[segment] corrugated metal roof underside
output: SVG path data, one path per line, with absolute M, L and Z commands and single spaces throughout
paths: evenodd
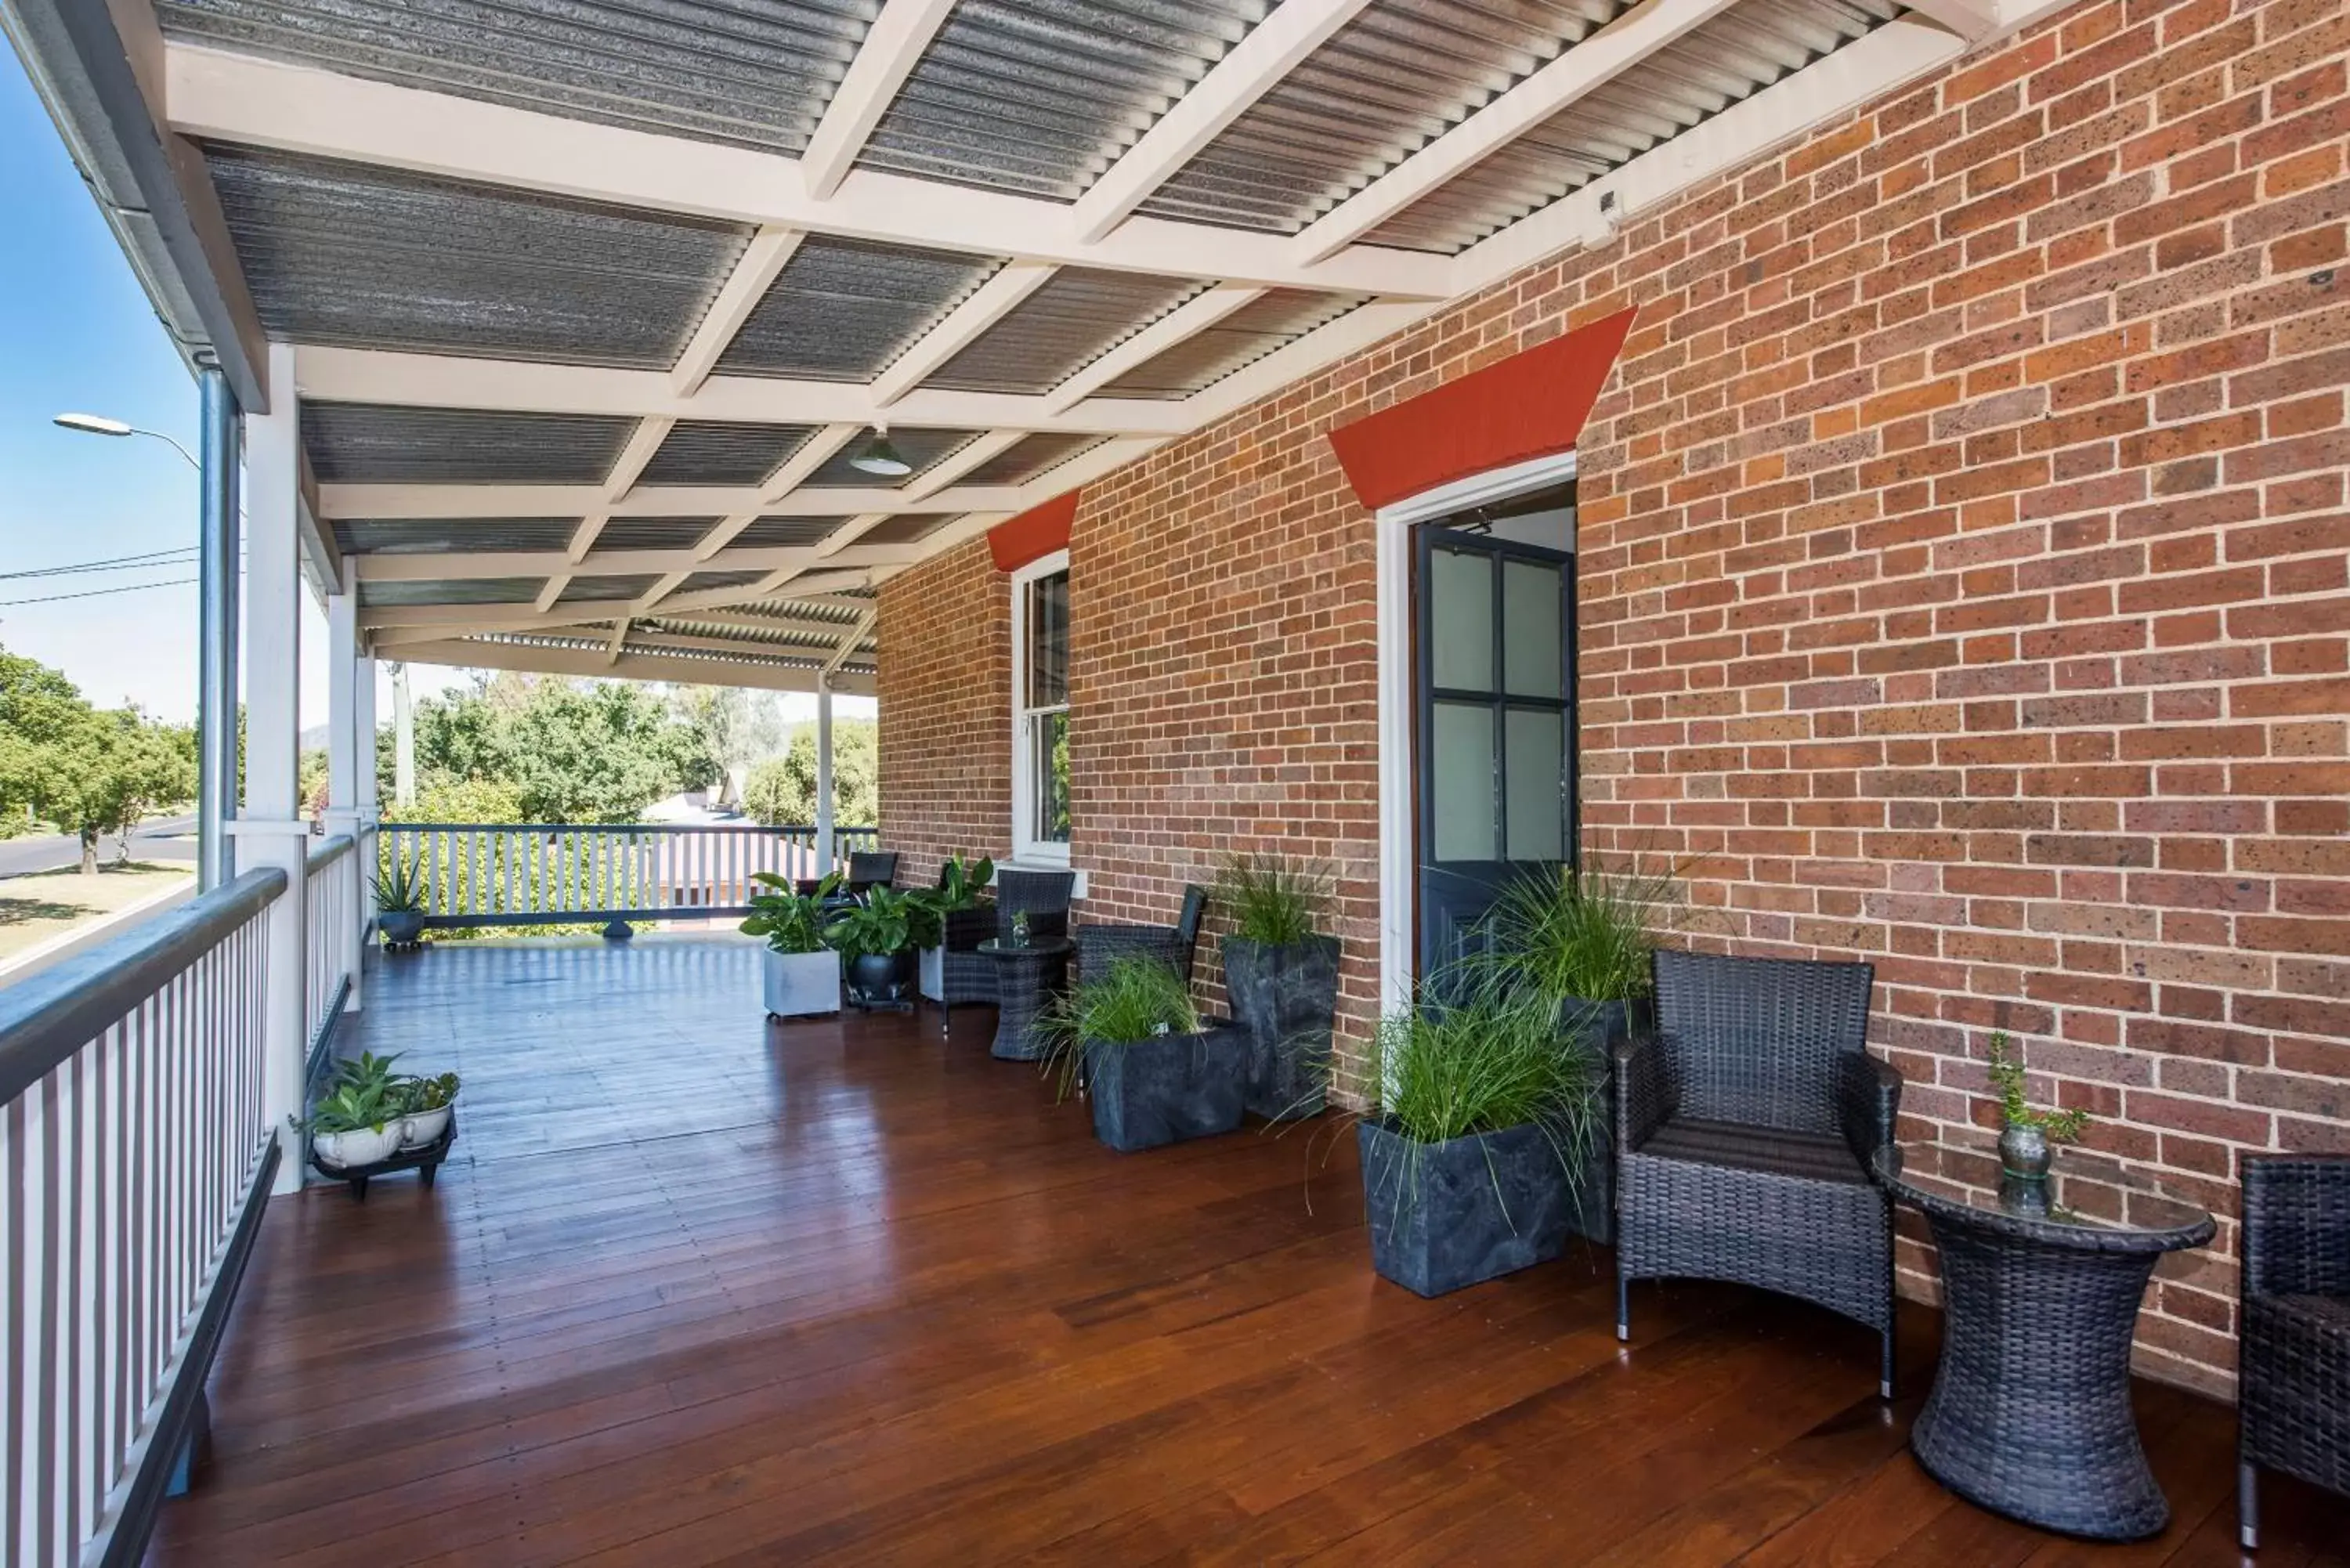
M 639 478 L 639 484 L 752 485 L 761 483 L 806 441 L 815 427 L 800 425 L 764 425 L 725 421 L 681 421 L 676 424 Z
M 765 517 L 753 522 L 734 535 L 729 545 L 743 547 L 782 547 L 810 546 L 821 541 L 847 520 L 846 516 L 826 517 Z
M 761 570 L 734 570 L 694 573 L 676 591 L 686 593 L 740 587 L 758 580 L 766 574 Z
M 904 514 L 886 519 L 860 536 L 859 544 L 881 545 L 907 545 L 916 543 L 953 519 L 944 514 Z
M 865 167 L 1066 201 L 1075 199 L 1272 8 L 1264 0 L 966 0 L 957 5 L 879 123 L 858 161 Z
M 438 483 L 442 482 L 596 483 L 607 476 L 636 422 L 631 419 L 596 415 L 524 413 L 311 401 L 301 409 L 302 440 L 320 483 Z
M 1078 433 L 1038 432 L 1031 434 L 965 473 L 958 483 L 986 485 L 1019 483 L 1036 477 L 1107 441 L 1107 437 Z
M 733 665 L 771 669 L 821 670 L 826 659 L 810 654 L 792 654 L 748 644 L 738 649 L 722 650 L 636 639 L 632 626 L 630 639 L 622 651 L 652 655 L 666 659 L 691 661 L 720 668 Z
M 671 366 L 749 241 L 746 228 L 323 160 L 211 144 L 204 155 L 262 324 L 274 336 L 317 344 L 656 369 Z
M 745 144 L 799 154 L 879 7 L 879 0 L 756 0 L 756 4 L 684 5 L 670 0 L 158 0 L 157 15 L 168 36 L 375 79 L 606 124 Z
M 1235 311 L 1213 326 L 1165 350 L 1102 389 L 1102 396 L 1141 398 L 1188 397 L 1367 302 L 1369 295 L 1339 296 L 1296 289 L 1274 289 Z
M 800 649 L 830 650 L 837 647 L 844 633 L 825 634 L 821 632 L 787 628 L 751 630 L 734 623 L 709 623 L 688 617 L 673 618 L 653 615 L 643 619 L 645 629 L 679 636 L 712 639 L 740 643 L 745 649 L 770 649 L 786 651 Z
M 830 597 L 806 601 L 793 599 L 787 586 L 777 597 L 727 607 L 724 613 L 730 621 L 748 619 L 775 620 L 778 630 L 786 629 L 785 622 L 829 621 L 845 628 L 859 618 L 863 611 L 835 601 Z M 714 628 L 723 633 L 732 628 L 722 627 Z M 837 642 L 837 636 L 825 640 Z
M 1087 268 L 1062 268 L 928 379 L 923 385 L 963 390 L 1034 394 L 1047 392 L 1103 353 L 1209 286 L 1191 280 Z
M 717 363 L 721 372 L 863 382 L 870 379 L 1001 265 L 1001 259 L 890 245 L 813 234 L 802 242 Z
M 439 605 L 528 605 L 535 600 L 543 584 L 539 577 L 460 579 L 424 581 L 362 581 L 359 585 L 359 605 L 369 607 Z
M 1741 4 L 1621 74 L 1367 234 L 1365 243 L 1454 254 L 1732 106 L 1752 94 L 1866 35 L 1900 13 L 1893 0 L 1741 0 Z
M 1625 8 L 1619 0 L 1374 0 L 1369 6 L 1276 84 L 1144 202 L 1139 212 L 1169 218 L 1293 234 L 1525 78 Z
M 622 602 L 634 599 L 650 588 L 660 579 L 655 575 L 631 575 L 628 576 L 578 576 L 572 578 L 559 597 L 557 603 Z
M 697 544 L 720 521 L 715 518 L 651 518 L 632 516 L 610 518 L 597 534 L 591 555 L 604 555 L 619 551 L 661 549 L 687 549 Z
M 853 467 L 853 460 L 867 443 L 860 441 L 847 444 L 816 470 L 806 482 L 808 486 L 900 488 L 981 433 L 972 430 L 947 430 L 930 428 L 907 428 L 889 431 L 889 441 L 913 471 L 905 476 L 889 477 L 868 473 Z
M 344 554 L 410 555 L 566 550 L 579 524 L 576 518 L 544 519 L 427 520 L 340 520 L 332 524 L 338 549 Z

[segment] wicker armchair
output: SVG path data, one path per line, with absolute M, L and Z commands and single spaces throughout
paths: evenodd
M 1814 1302 L 1880 1332 L 1883 1395 L 1892 1397 L 1894 1366 L 1893 1234 L 1890 1203 L 1867 1173 L 1869 1156 L 1892 1139 L 1901 1081 L 1895 1070 L 1866 1053 L 1865 1036 L 1873 972 L 1870 965 L 1733 958 L 1659 950 L 1653 958 L 1657 1035 L 1616 1047 L 1619 1338 L 1629 1338 L 1628 1285 L 1635 1279 L 1699 1277 L 1743 1282 Z
M 2350 1494 L 2350 1156 L 2245 1156 L 2242 1162 L 2239 1497 L 2241 1541 L 2247 1551 L 2258 1546 L 2258 1471 L 2272 1469 L 2338 1493 Z
M 1204 888 L 1187 885 L 1179 920 L 1172 926 L 1091 922 L 1078 926 L 1076 937 L 1076 961 L 1081 975 L 1097 975 L 1119 957 L 1151 956 L 1175 969 L 1188 985 L 1192 976 L 1195 950 L 1208 896 Z
M 937 992 L 929 996 L 941 1007 L 942 1028 L 950 1025 L 951 1006 L 977 1002 L 994 1004 L 998 999 L 995 961 L 976 950 L 983 940 L 1011 938 L 1013 914 L 1024 908 L 1030 914 L 1030 940 L 1040 943 L 1060 940 L 1066 935 L 1068 908 L 1074 885 L 1073 873 L 1003 870 L 995 876 L 995 901 L 950 914 L 945 920 Z

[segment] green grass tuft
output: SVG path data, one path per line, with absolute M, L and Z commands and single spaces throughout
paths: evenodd
M 1294 864 L 1271 856 L 1249 854 L 1228 857 L 1221 865 L 1215 896 L 1233 911 L 1236 937 L 1267 946 L 1289 946 L 1311 940 L 1330 897 L 1334 879 L 1326 866 L 1314 861 Z

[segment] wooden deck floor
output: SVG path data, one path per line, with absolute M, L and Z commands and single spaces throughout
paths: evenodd
M 2099 1550 L 2036 1534 L 1957 1502 L 1916 1469 L 1903 1442 L 1932 1357 L 1930 1316 L 1909 1334 L 1908 1399 L 1887 1413 L 1875 1398 L 1875 1340 L 1822 1314 L 1731 1287 L 1650 1287 L 1636 1295 L 1637 1342 L 1618 1350 L 1607 1257 L 1594 1253 L 1433 1303 L 1380 1282 L 1369 1272 L 1350 1141 L 1245 1133 L 1142 1156 L 1110 1154 L 1030 1071 L 986 1056 L 987 1010 L 969 1010 L 944 1044 L 931 1018 L 765 1025 L 757 1012 L 754 950 L 726 941 L 450 948 L 386 965 L 352 1043 L 463 1074 L 463 1137 L 436 1193 L 390 1178 L 363 1207 L 324 1189 L 275 1207 L 213 1382 L 215 1462 L 199 1492 L 170 1506 L 150 1562 L 169 1566 L 340 1565 L 982 1563 L 1878 1564 L 2232 1563 L 2232 1417 L 2220 1407 L 2148 1386 L 2142 1419 L 2178 1521 L 2158 1543 Z M 2262 1568 L 2342 1563 L 2350 1511 L 2279 1482 Z

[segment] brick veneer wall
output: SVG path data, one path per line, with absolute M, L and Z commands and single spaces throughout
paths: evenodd
M 1581 445 L 1582 717 L 1590 839 L 1686 866 L 1692 940 L 1743 951 L 1870 958 L 1879 975 L 1873 1042 L 1905 1072 L 1910 1121 L 1983 1119 L 1981 1055 L 1995 1026 L 2021 1037 L 2039 1096 L 2096 1113 L 2090 1143 L 2159 1169 L 2224 1215 L 2218 1245 L 2165 1263 L 2140 1328 L 2140 1362 L 2158 1375 L 2220 1388 L 2233 1368 L 2233 1158 L 2242 1148 L 2350 1148 L 2350 522 L 2344 514 L 2350 299 L 2345 282 L 2345 20 L 2338 0 L 2084 5 L 1633 220 L 1613 242 L 1537 268 L 1087 488 L 1073 537 L 1076 854 L 1106 909 L 1165 919 L 1184 877 L 1226 846 L 1284 845 L 1333 858 L 1341 868 L 1347 1037 L 1363 1039 L 1373 1011 L 1376 822 L 1372 525 L 1337 472 L 1323 431 L 1632 303 L 1640 316 Z M 968 577 L 961 556 L 894 583 L 884 603 L 884 719 L 916 686 L 889 667 L 938 581 Z M 884 788 L 889 829 L 929 832 L 910 795 Z M 1905 1284 L 1928 1289 L 1931 1265 L 1914 1238 L 1904 1244 Z
M 930 886 L 947 855 L 1004 857 L 1010 852 L 1010 580 L 994 570 L 984 541 L 972 541 L 883 585 L 878 619 L 878 744 L 882 846 L 901 853 L 898 886 Z

